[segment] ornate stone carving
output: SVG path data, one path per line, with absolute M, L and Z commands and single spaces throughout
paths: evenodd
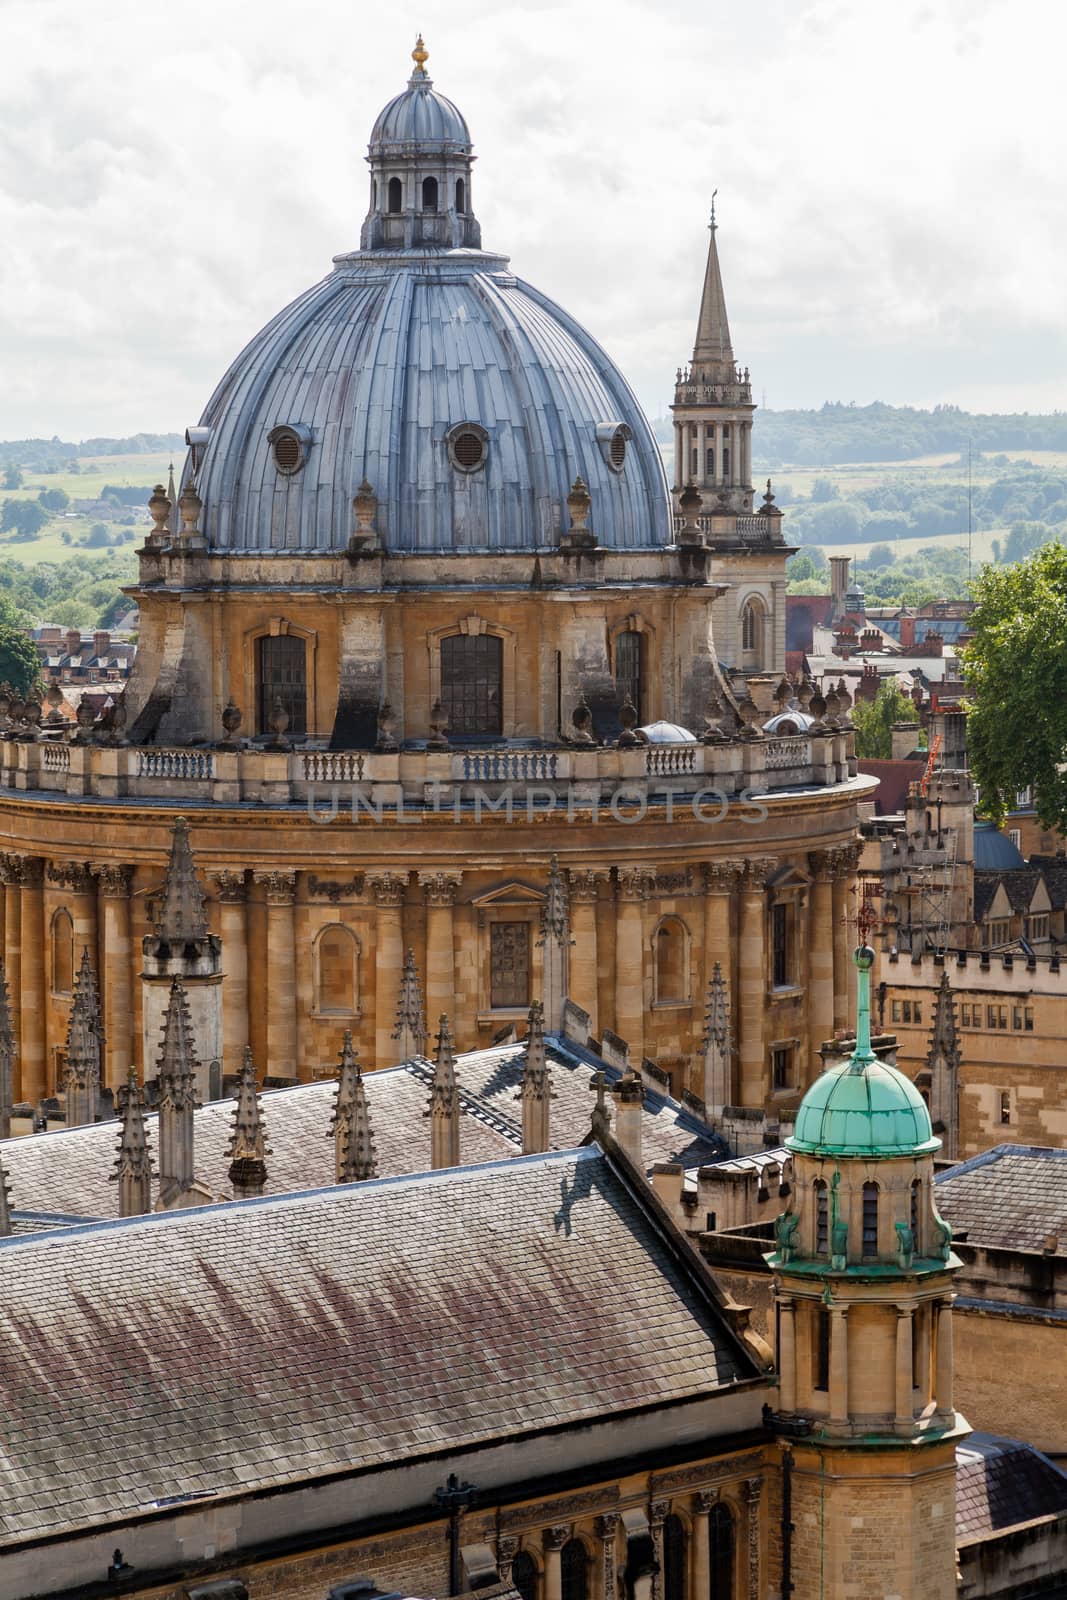
M 705 863 L 703 869 L 705 892 L 709 894 L 730 894 L 744 874 L 745 862 L 738 860 L 727 859 Z
M 247 886 L 244 872 L 223 872 L 216 875 L 213 880 L 215 885 L 217 898 L 221 903 L 228 904 L 243 903 L 247 895 Z
M 93 892 L 95 884 L 93 871 L 89 863 L 59 863 L 49 862 L 46 871 L 47 882 L 69 888 L 75 893 L 83 894 Z
M 126 865 L 104 864 L 95 867 L 101 893 L 108 898 L 128 899 L 132 890 L 133 867 Z
M 630 902 L 643 902 L 649 898 L 654 889 L 655 875 L 650 869 L 638 866 L 629 866 L 617 868 L 617 888 L 619 900 Z
M 744 1486 L 747 1511 L 748 1589 L 750 1600 L 759 1600 L 760 1592 L 760 1530 L 759 1507 L 762 1489 L 762 1480 L 758 1478 L 748 1478 Z
M 307 885 L 309 898 L 324 898 L 334 905 L 343 900 L 358 897 L 363 893 L 364 881 L 364 874 L 357 874 L 345 882 L 330 880 L 322 880 L 313 874 L 308 878 Z
M 512 1564 L 519 1549 L 519 1540 L 517 1536 L 506 1534 L 498 1533 L 496 1542 L 497 1565 L 500 1582 L 504 1584 L 510 1583 Z
M 776 869 L 778 865 L 776 858 L 764 857 L 753 857 L 746 860 L 744 872 L 744 888 L 747 893 L 762 893 L 768 879 Z
M 682 1491 L 700 1489 L 737 1480 L 741 1475 L 755 1473 L 761 1468 L 761 1456 L 756 1452 L 749 1452 L 716 1465 L 705 1463 L 681 1467 L 653 1475 L 649 1492 L 656 1496 L 667 1496 Z
M 10 859 L 17 864 L 15 868 L 15 880 L 21 888 L 38 888 L 43 885 L 44 877 L 44 863 L 42 859 L 37 857 L 19 856 Z
M 693 1497 L 693 1509 L 697 1515 L 708 1516 L 721 1497 L 721 1491 L 717 1488 L 698 1490 Z
M 602 1513 L 618 1502 L 619 1497 L 617 1485 L 611 1485 L 584 1492 L 520 1506 L 511 1511 L 501 1510 L 500 1525 L 502 1529 L 518 1531 L 543 1528 L 562 1516 L 576 1520 Z
M 254 881 L 264 887 L 268 905 L 291 905 L 295 902 L 296 886 L 296 873 L 292 871 L 269 871 L 254 873 Z
M 616 1512 L 609 1512 L 597 1517 L 596 1530 L 602 1542 L 603 1600 L 614 1600 L 617 1592 L 616 1550 L 617 1530 L 621 1520 L 620 1514 Z
M 856 843 L 838 847 L 827 853 L 833 857 L 833 870 L 836 877 L 846 879 L 854 875 L 858 869 L 863 847 L 861 843 Z
M 830 849 L 820 849 L 808 852 L 808 861 L 809 869 L 816 878 L 827 879 L 832 879 L 835 871 L 835 852 Z
M 568 889 L 571 900 L 578 903 L 594 903 L 598 900 L 599 887 L 608 877 L 606 870 L 587 869 L 568 872 Z
M 543 1547 L 545 1551 L 560 1551 L 570 1536 L 571 1526 L 569 1523 L 550 1526 L 544 1529 L 542 1536 Z
M 403 902 L 407 879 L 406 874 L 400 874 L 389 871 L 368 874 L 366 880 L 374 895 L 375 904 L 379 907 L 400 907 Z
M 688 892 L 692 888 L 693 878 L 693 870 L 690 866 L 674 871 L 656 873 L 654 883 L 655 890 L 660 893 L 683 894 Z
M 439 908 L 454 906 L 456 891 L 462 879 L 462 873 L 441 871 L 419 871 L 417 875 L 419 885 L 424 890 L 427 906 Z

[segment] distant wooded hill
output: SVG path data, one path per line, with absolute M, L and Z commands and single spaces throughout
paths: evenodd
M 902 461 L 949 451 L 966 452 L 969 442 L 974 452 L 1025 450 L 1067 450 L 1067 411 L 1048 414 L 973 414 L 952 406 L 940 406 L 928 411 L 876 403 L 864 406 L 828 402 L 818 410 L 758 411 L 753 439 L 757 467 L 825 466 L 864 462 Z
M 71 463 L 78 458 L 148 454 L 171 450 L 184 450 L 184 435 L 175 432 L 162 434 L 141 433 L 125 438 L 96 437 L 74 442 L 61 440 L 57 437 L 0 441 L 0 469 L 16 467 L 26 471 L 42 472 L 71 470 Z

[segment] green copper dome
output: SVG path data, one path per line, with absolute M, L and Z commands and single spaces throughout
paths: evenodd
M 856 1047 L 850 1060 L 824 1073 L 807 1092 L 799 1106 L 794 1134 L 784 1142 L 793 1153 L 885 1158 L 928 1154 L 940 1148 L 941 1141 L 933 1135 L 929 1112 L 917 1088 L 903 1073 L 878 1059 L 871 1048 L 869 991 L 874 952 L 864 945 L 853 956 L 858 970 L 859 1003 Z

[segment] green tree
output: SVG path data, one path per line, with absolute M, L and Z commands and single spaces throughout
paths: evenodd
M 820 569 L 809 553 L 803 550 L 786 561 L 786 575 L 789 582 L 818 580 L 821 576 Z M 815 592 L 823 592 L 827 587 L 827 583 L 823 580 L 820 590 Z
M 96 523 L 90 529 L 84 543 L 87 548 L 97 548 L 106 547 L 110 542 L 107 526 L 102 523 Z
M 839 498 L 839 491 L 836 484 L 828 478 L 821 477 L 814 479 L 809 496 L 814 503 L 824 503 Z
M 0 622 L 0 681 L 8 681 L 20 696 L 24 696 L 40 682 L 40 662 L 36 647 L 25 631 L 7 622 Z
M 973 700 L 967 728 L 973 773 L 981 789 L 983 811 L 999 824 L 1018 791 L 1032 785 L 1035 805 L 1042 827 L 1067 829 L 1067 600 L 1067 545 L 1048 543 L 1018 564 L 983 568 L 974 586 L 977 605 L 970 624 L 974 636 L 964 655 L 964 674 Z
M 1005 564 L 1023 560 L 1053 537 L 1053 530 L 1047 523 L 1036 521 L 1022 521 L 1013 523 L 1003 545 L 1001 558 Z
M 0 530 L 14 532 L 19 539 L 31 539 L 46 525 L 49 519 L 48 514 L 38 502 L 31 500 L 18 500 L 10 498 L 4 501 L 2 516 L 0 514 Z
M 19 468 L 12 464 L 5 469 L 3 487 L 8 490 L 15 490 L 20 489 L 23 485 L 23 476 Z
M 894 552 L 889 545 L 883 543 L 874 546 L 870 551 L 866 559 L 866 567 L 873 569 L 880 569 L 892 566 L 895 559 Z
M 66 510 L 70 503 L 70 496 L 61 488 L 47 488 L 40 491 L 38 498 L 39 503 L 49 512 L 56 513 Z
M 891 729 L 895 722 L 915 721 L 915 712 L 911 702 L 903 693 L 894 679 L 882 683 L 873 701 L 856 700 L 851 716 L 856 729 L 856 753 L 862 759 L 889 759 L 892 753 Z

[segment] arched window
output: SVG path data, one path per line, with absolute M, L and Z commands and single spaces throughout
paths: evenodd
M 710 1594 L 713 1600 L 724 1600 L 734 1594 L 735 1546 L 734 1519 L 728 1507 L 719 1501 L 710 1511 L 708 1524 L 709 1550 Z
M 73 939 L 74 935 L 72 918 L 66 910 L 60 908 L 53 917 L 51 935 L 52 991 L 58 994 L 69 994 L 73 991 L 74 961 Z
M 388 189 L 388 211 L 392 214 L 398 214 L 402 211 L 403 201 L 403 188 L 401 178 L 394 177 L 389 180 Z
M 575 1537 L 565 1543 L 561 1552 L 561 1600 L 588 1600 L 589 1584 L 589 1556 L 583 1543 Z
M 538 1570 L 534 1558 L 526 1551 L 520 1550 L 512 1560 L 511 1577 L 512 1586 L 524 1600 L 537 1600 L 538 1588 Z
M 706 476 L 713 479 L 715 475 L 715 453 L 713 447 L 708 447 L 706 451 Z
M 862 1200 L 862 1256 L 867 1259 L 874 1258 L 878 1256 L 878 1204 L 879 1188 L 875 1182 L 867 1182 L 863 1185 Z
M 466 206 L 465 191 L 465 183 L 463 177 L 456 180 L 455 193 L 455 208 L 457 213 L 464 214 Z
M 486 634 L 455 634 L 442 639 L 440 649 L 441 700 L 448 718 L 449 732 L 454 735 L 500 735 L 502 731 L 503 703 L 503 646 L 501 638 Z
M 438 208 L 438 180 L 431 176 L 424 179 L 422 185 L 422 211 L 436 212 Z
M 754 602 L 749 601 L 744 607 L 742 613 L 742 648 L 745 652 L 759 649 L 759 627 L 760 619 L 758 609 Z
M 349 929 L 336 923 L 323 929 L 318 936 L 315 945 L 316 1009 L 319 1013 L 351 1015 L 358 1009 L 358 941 Z
M 913 1179 L 910 1189 L 910 1215 L 909 1222 L 912 1234 L 914 1252 L 920 1254 L 920 1203 L 921 1185 L 919 1179 Z
M 376 211 L 378 206 L 378 186 L 377 181 L 375 178 L 372 182 L 372 205 L 371 209 Z
M 687 1551 L 685 1529 L 681 1520 L 676 1514 L 671 1513 L 665 1520 L 663 1530 L 664 1600 L 686 1600 L 687 1593 L 686 1570 Z
M 728 480 L 730 475 L 730 451 L 731 429 L 729 425 L 723 425 L 722 459 L 722 476 L 724 480 Z
M 815 1250 L 817 1255 L 825 1255 L 828 1251 L 828 1195 L 827 1186 L 824 1180 L 819 1179 L 813 1184 L 816 1210 L 816 1229 Z
M 644 681 L 644 635 L 636 630 L 626 630 L 617 635 L 615 641 L 615 679 L 621 702 L 628 697 L 637 711 L 639 721 L 643 720 L 645 712 L 643 701 Z
M 689 997 L 687 949 L 687 936 L 684 924 L 676 918 L 665 918 L 656 931 L 654 948 L 655 970 L 655 998 L 658 1003 L 685 1002 Z
M 305 642 L 292 634 L 265 635 L 258 642 L 258 682 L 257 686 L 258 728 L 259 733 L 270 732 L 277 702 L 288 716 L 288 734 L 304 734 L 307 730 L 307 682 Z

